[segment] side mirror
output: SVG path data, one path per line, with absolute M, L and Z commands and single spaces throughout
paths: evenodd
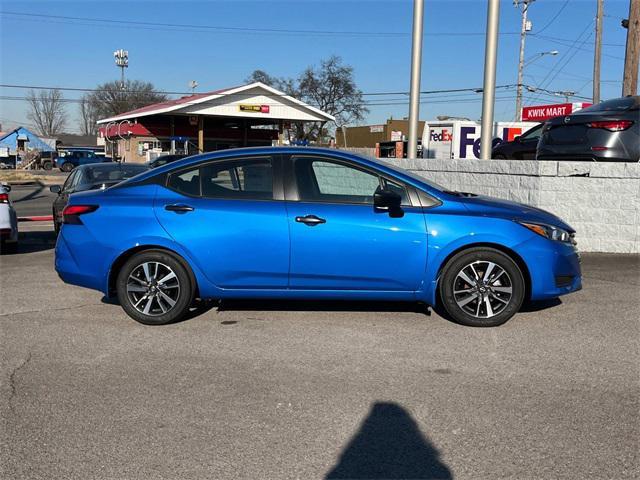
M 374 208 L 381 210 L 387 210 L 391 211 L 400 209 L 402 199 L 400 195 L 390 190 L 377 189 L 374 195 Z
M 50 192 L 57 194 L 60 194 L 61 190 L 61 186 L 59 185 L 51 185 L 49 188 Z

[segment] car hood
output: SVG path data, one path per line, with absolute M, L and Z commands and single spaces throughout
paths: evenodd
M 573 228 L 557 216 L 547 211 L 535 207 L 520 203 L 502 199 L 479 195 L 475 195 L 462 198 L 460 200 L 470 212 L 485 216 L 494 216 L 516 220 L 525 221 L 536 223 L 542 223 L 561 228 L 572 233 L 576 231 Z

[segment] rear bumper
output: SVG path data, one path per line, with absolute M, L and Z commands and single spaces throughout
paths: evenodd
M 66 283 L 96 290 L 102 290 L 103 284 L 101 275 L 91 275 L 83 273 L 74 257 L 64 236 L 64 229 L 62 229 L 58 236 L 55 251 L 55 269 L 61 279 Z

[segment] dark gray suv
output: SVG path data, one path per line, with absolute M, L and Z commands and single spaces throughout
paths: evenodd
M 605 101 L 566 116 L 554 118 L 545 123 L 537 148 L 536 159 L 541 160 L 570 160 L 636 162 L 640 161 L 640 96 L 629 96 L 621 98 Z

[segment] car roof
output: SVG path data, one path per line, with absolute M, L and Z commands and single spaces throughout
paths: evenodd
M 321 155 L 353 161 L 362 165 L 371 167 L 389 175 L 397 177 L 410 184 L 442 192 L 444 188 L 424 178 L 414 175 L 395 166 L 379 160 L 350 152 L 333 148 L 311 147 L 296 147 L 282 146 L 270 147 L 247 147 L 222 150 L 186 157 L 155 168 L 139 175 L 133 179 L 126 180 L 120 186 L 125 186 L 129 183 L 140 182 L 159 175 L 210 160 L 222 160 L 243 157 L 266 155 Z

